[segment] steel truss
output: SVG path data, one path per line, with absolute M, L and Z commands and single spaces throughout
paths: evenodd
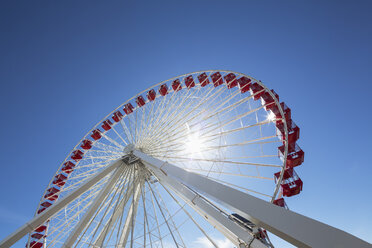
M 231 211 L 235 212 L 254 223 L 257 227 L 261 227 L 294 245 L 300 247 L 372 247 L 368 243 L 356 237 L 338 229 L 296 213 L 274 205 L 270 203 L 200 175 L 188 171 L 166 162 L 147 155 L 133 148 L 125 151 L 131 153 L 111 164 L 88 180 L 68 195 L 58 201 L 44 212 L 34 218 L 5 239 L 0 242 L 0 247 L 5 248 L 10 247 L 25 235 L 41 225 L 97 183 L 107 177 L 105 186 L 101 189 L 95 200 L 78 224 L 70 234 L 63 247 L 71 247 L 75 242 L 77 238 L 97 209 L 101 201 L 105 199 L 108 192 L 123 173 L 125 167 L 134 163 L 146 170 L 151 172 L 166 189 L 170 189 L 186 202 L 186 203 L 235 244 L 240 247 L 267 247 L 271 245 L 255 237 L 256 232 L 255 228 L 250 230 L 239 225 L 203 196 L 209 197 Z M 125 226 L 120 238 L 120 244 L 124 246 L 133 227 L 141 192 L 145 179 L 141 179 L 127 189 L 133 192 L 133 201 L 126 219 Z M 108 223 L 96 239 L 95 244 L 99 246 L 105 240 L 105 235 L 110 228 L 112 224 Z M 113 220 L 117 218 L 120 212 L 129 199 L 125 198 L 120 204 L 116 213 L 112 216 Z

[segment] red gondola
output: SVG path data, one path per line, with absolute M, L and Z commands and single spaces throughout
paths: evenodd
M 61 170 L 66 173 L 69 174 L 72 172 L 75 166 L 75 164 L 70 161 L 68 161 L 64 163 L 64 165 Z
M 253 94 L 254 100 L 258 100 L 264 92 L 264 88 L 259 84 L 256 82 L 250 85 L 250 92 L 252 96 Z
M 242 77 L 237 80 L 241 93 L 244 93 L 250 90 L 251 81 L 252 80 L 248 78 L 244 76 Z
M 84 153 L 80 150 L 76 150 L 72 152 L 71 158 L 77 162 L 81 160 L 83 157 Z
M 175 92 L 177 92 L 182 89 L 182 87 L 181 83 L 179 79 L 177 79 L 172 82 L 172 87 Z
M 206 73 L 201 73 L 203 74 L 198 75 L 198 79 L 201 86 L 204 87 L 210 83 L 210 82 Z
M 84 150 L 88 150 L 92 148 L 92 141 L 87 139 L 85 139 L 84 141 L 83 139 L 81 146 Z
M 127 105 L 126 103 L 123 109 L 126 115 L 127 114 L 128 115 L 132 113 L 134 108 L 131 103 L 127 103 Z
M 112 125 L 112 122 L 109 120 L 105 120 L 103 123 L 102 128 L 106 131 L 110 130 Z
M 232 73 L 230 73 L 226 75 L 225 74 L 224 78 L 226 82 L 228 88 L 230 89 L 237 86 L 237 84 L 236 75 Z
M 94 140 L 98 140 L 101 139 L 102 135 L 101 136 L 101 131 L 98 129 L 96 129 L 92 131 L 92 135 L 91 136 Z
M 290 168 L 285 170 L 283 175 L 283 179 L 281 183 L 281 187 L 283 192 L 283 196 L 287 196 L 288 197 L 299 194 L 302 190 L 303 184 L 302 180 L 298 177 L 297 173 L 295 172 L 293 168 Z M 280 172 L 276 172 L 278 173 L 275 173 L 275 178 L 276 182 L 278 180 L 280 176 Z
M 213 83 L 215 87 L 222 85 L 224 82 L 222 77 L 220 73 L 221 72 L 217 72 L 213 74 L 212 73 L 211 78 Z
M 288 149 L 287 159 L 286 164 L 286 168 L 292 168 L 301 165 L 304 161 L 304 151 L 295 143 L 291 143 L 293 144 L 289 144 Z M 282 161 L 284 160 L 284 145 L 278 147 L 278 154 Z
M 149 101 L 154 101 L 156 97 L 156 93 L 154 89 L 151 89 L 151 90 L 147 92 L 147 97 Z
M 184 79 L 184 82 L 187 88 L 189 89 L 195 86 L 195 83 L 192 75 L 188 76 Z
M 168 94 L 168 88 L 166 84 L 162 84 L 159 89 L 159 92 L 161 96 L 164 96 Z
M 137 105 L 140 107 L 144 106 L 146 102 L 145 101 L 144 99 L 141 95 L 137 97 L 136 100 Z
M 123 117 L 123 114 L 119 111 L 117 111 L 113 113 L 113 117 L 112 118 L 115 122 L 119 122 Z

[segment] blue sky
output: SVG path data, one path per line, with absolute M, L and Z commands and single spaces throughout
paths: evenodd
M 2 175 L 0 182 L 0 240 L 32 217 L 41 195 L 62 160 L 86 132 L 109 112 L 130 97 L 156 83 L 177 75 L 200 70 L 221 69 L 238 71 L 262 80 L 267 86 L 273 88 L 292 110 L 293 119 L 301 129 L 300 145 L 305 152 L 305 163 L 296 170 L 305 183 L 301 194 L 287 200 L 290 209 L 345 230 L 372 243 L 372 201 L 370 196 L 372 165 L 369 158 L 372 136 L 370 132 L 371 120 L 372 17 L 370 13 L 372 2 L 366 1 L 204 1 L 0 1 L 0 57 L 1 145 L 0 160 Z

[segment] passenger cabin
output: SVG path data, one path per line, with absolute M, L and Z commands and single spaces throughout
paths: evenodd
M 147 92 L 147 97 L 149 101 L 154 101 L 156 97 L 156 93 L 154 89 L 151 89 L 151 90 Z
M 45 207 L 46 208 L 47 208 L 52 205 L 50 202 L 46 201 L 42 203 L 41 206 Z
M 210 82 L 206 73 L 201 73 L 203 74 L 198 75 L 198 79 L 201 86 L 202 87 L 204 87 L 210 83 Z
M 61 170 L 66 173 L 69 174 L 72 172 L 75 166 L 75 164 L 70 161 L 68 161 L 64 163 L 64 165 Z
M 43 247 L 43 243 L 42 242 L 32 241 L 31 243 L 30 241 L 29 247 L 32 248 L 41 248 Z M 26 244 L 26 248 L 28 248 L 28 244 Z
M 291 109 L 283 102 L 279 104 L 282 108 L 284 113 L 284 117 L 287 122 L 291 119 Z M 281 119 L 282 117 L 280 113 L 279 109 L 277 105 L 273 105 L 270 109 L 271 113 L 272 111 L 273 113 L 277 119 Z M 279 123 L 282 121 L 280 120 L 275 121 L 278 123 Z
M 159 89 L 159 92 L 161 96 L 164 96 L 168 94 L 168 88 L 166 84 L 162 84 Z
M 110 130 L 111 129 L 112 123 L 110 120 L 105 120 L 102 125 L 102 128 L 106 131 Z
M 60 187 L 62 187 L 64 185 L 67 178 L 67 176 L 65 176 L 65 175 L 61 173 L 61 174 L 56 175 L 54 181 L 52 183 Z
M 275 200 L 274 199 L 273 204 L 281 207 L 282 207 L 286 209 L 288 209 L 288 208 L 285 202 L 284 198 L 279 198 Z
M 37 212 L 37 214 L 39 214 L 46 210 L 46 209 L 47 208 L 44 207 L 40 208 Z
M 214 85 L 214 87 L 217 87 L 223 84 L 224 82 L 222 77 L 220 73 L 221 72 L 217 72 L 211 75 L 211 77 L 212 81 Z
M 92 148 L 92 141 L 87 139 L 84 139 L 82 142 L 81 146 L 84 150 L 88 150 Z
M 304 161 L 304 151 L 295 143 L 290 143 L 288 146 L 288 151 L 286 164 L 286 168 L 292 168 L 301 165 Z M 281 160 L 284 161 L 284 155 L 285 145 L 281 145 L 283 146 L 278 147 L 278 154 Z
M 250 85 L 250 91 L 251 95 L 253 95 L 254 100 L 258 100 L 264 92 L 264 88 L 259 84 L 256 82 Z
M 54 187 L 52 187 L 48 189 L 46 194 L 44 195 L 44 199 L 45 198 L 52 201 L 56 200 L 59 197 L 56 195 L 60 190 Z
M 33 231 L 37 232 L 41 232 L 45 231 L 47 227 L 45 226 L 47 225 L 42 225 L 40 226 Z
M 119 122 L 123 117 L 123 114 L 119 111 L 117 111 L 113 113 L 113 117 L 112 118 L 115 122 Z
M 172 82 L 172 87 L 175 92 L 177 92 L 182 89 L 182 87 L 181 83 L 179 79 L 177 79 Z
M 134 108 L 131 103 L 127 103 L 127 105 L 126 103 L 123 109 L 126 115 L 127 114 L 128 115 L 132 113 Z
M 293 168 L 288 168 L 290 169 L 285 169 L 282 180 L 281 185 L 282 193 L 283 191 L 283 196 L 291 197 L 291 196 L 299 194 L 302 190 L 303 184 L 302 180 L 298 177 L 297 173 L 295 172 Z M 279 180 L 280 174 L 282 172 L 278 172 L 274 174 L 275 178 L 275 181 Z
M 144 106 L 145 104 L 146 103 L 144 97 L 143 99 L 143 95 L 142 97 L 141 95 L 137 97 L 136 100 L 137 105 L 140 107 Z
M 184 82 L 187 88 L 189 89 L 195 86 L 195 83 L 192 75 L 188 75 L 190 76 L 185 77 Z
M 250 90 L 251 79 L 248 78 L 244 76 L 242 77 L 237 80 L 241 93 L 244 93 Z
M 288 138 L 288 142 L 289 144 L 293 144 L 299 139 L 300 135 L 300 129 L 291 119 L 288 121 L 287 122 Z M 285 139 L 285 132 L 284 125 L 281 121 L 280 123 L 276 123 L 276 131 L 279 138 L 280 139 L 284 141 Z
M 83 157 L 84 153 L 80 150 L 76 150 L 72 152 L 71 158 L 77 162 L 81 160 Z
M 266 91 L 261 96 L 261 101 L 262 105 L 264 105 L 265 110 L 270 110 L 275 106 L 276 106 L 274 98 L 270 95 L 270 93 Z M 277 93 L 272 89 L 271 91 L 274 95 L 279 102 L 279 97 Z
M 226 82 L 228 89 L 230 89 L 237 86 L 237 82 L 236 75 L 232 73 L 230 73 L 226 75 L 225 74 L 224 78 Z
M 98 129 L 96 129 L 92 131 L 92 135 L 91 136 L 94 140 L 98 140 L 101 139 L 102 135 L 101 136 L 101 131 Z
M 44 234 L 38 233 L 34 233 L 30 236 L 33 238 L 39 240 L 47 236 Z

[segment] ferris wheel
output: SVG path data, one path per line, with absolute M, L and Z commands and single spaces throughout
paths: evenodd
M 131 98 L 115 109 L 93 127 L 76 145 L 61 164 L 42 196 L 33 219 L 1 243 L 2 247 L 8 247 L 28 233 L 27 248 L 69 247 L 200 247 L 207 244 L 211 247 L 219 247 L 218 237 L 225 237 L 238 247 L 273 247 L 267 231 L 273 233 L 297 246 L 309 247 L 318 242 L 304 236 L 293 226 L 299 223 L 315 229 L 313 234 L 324 236 L 323 224 L 289 211 L 284 198 L 299 195 L 304 184 L 293 168 L 304 163 L 304 151 L 297 145 L 300 129 L 292 119 L 291 110 L 284 102 L 280 102 L 278 94 L 250 76 L 230 71 L 212 70 L 186 74 L 159 83 Z

